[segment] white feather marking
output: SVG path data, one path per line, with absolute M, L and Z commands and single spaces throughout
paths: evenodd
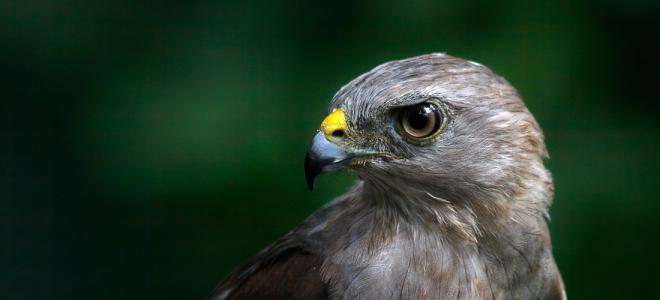
M 428 192 L 425 191 L 426 194 L 430 197 L 436 200 L 440 201 L 444 203 L 450 204 L 451 203 L 447 200 L 433 195 Z
M 485 67 L 481 64 L 473 61 L 468 61 L 468 63 L 469 63 L 476 66 L 483 67 Z

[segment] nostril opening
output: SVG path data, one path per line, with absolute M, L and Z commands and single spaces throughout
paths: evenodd
M 330 134 L 334 137 L 335 137 L 339 138 L 344 137 L 345 133 L 344 130 L 338 129 L 336 130 L 335 130 Z

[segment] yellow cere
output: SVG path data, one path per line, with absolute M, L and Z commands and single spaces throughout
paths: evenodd
M 341 109 L 336 108 L 323 120 L 321 124 L 320 129 L 328 140 L 331 138 L 333 132 L 337 130 L 341 130 L 345 133 L 347 133 L 348 129 L 346 121 L 346 117 L 344 113 Z

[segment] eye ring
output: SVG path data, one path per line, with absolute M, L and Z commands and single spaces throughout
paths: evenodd
M 443 111 L 435 103 L 429 102 L 424 102 L 407 107 L 403 107 L 400 111 L 398 119 L 398 127 L 400 132 L 406 137 L 415 141 L 424 141 L 432 139 L 440 133 L 444 128 L 446 119 Z

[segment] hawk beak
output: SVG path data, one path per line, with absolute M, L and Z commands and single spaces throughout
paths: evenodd
M 322 122 L 319 130 L 313 139 L 305 158 L 305 175 L 308 188 L 312 191 L 313 189 L 316 176 L 324 172 L 328 172 L 335 171 L 341 168 L 341 162 L 354 156 L 353 154 L 339 147 L 348 129 L 345 113 L 340 109 L 335 109 Z
M 314 184 L 316 176 L 322 173 L 335 171 L 342 168 L 354 158 L 379 157 L 385 158 L 387 157 L 391 158 L 396 157 L 389 153 L 374 151 L 370 149 L 358 148 L 354 148 L 348 145 L 345 139 L 349 132 L 344 112 L 340 109 L 336 109 L 324 119 L 319 130 L 314 137 L 305 158 L 305 175 L 308 188 L 313 191 Z
M 327 140 L 322 132 L 318 132 L 314 137 L 305 158 L 305 163 L 304 161 L 306 183 L 310 191 L 313 191 L 314 184 L 316 176 L 322 173 L 335 171 L 340 169 L 342 166 L 341 162 L 353 157 L 353 154 L 342 149 L 333 143 Z

